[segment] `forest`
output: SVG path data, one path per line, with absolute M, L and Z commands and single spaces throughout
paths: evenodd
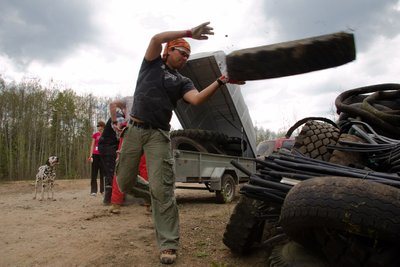
M 44 164 L 49 156 L 55 155 L 60 158 L 60 163 L 57 167 L 57 179 L 70 179 L 89 178 L 90 168 L 88 158 L 92 135 L 98 120 L 108 120 L 108 103 L 113 99 L 105 97 L 98 97 L 91 94 L 85 95 L 78 95 L 75 91 L 56 84 L 42 85 L 38 79 L 24 79 L 20 82 L 6 82 L 0 74 L 0 181 L 33 180 L 39 167 Z M 274 132 L 255 127 L 257 142 L 276 137 Z

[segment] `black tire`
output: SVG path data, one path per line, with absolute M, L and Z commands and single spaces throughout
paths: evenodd
M 202 145 L 196 141 L 190 138 L 182 136 L 176 136 L 171 138 L 171 145 L 172 149 L 186 150 L 188 151 L 207 152 L 209 151 Z
M 226 203 L 230 203 L 234 199 L 236 190 L 236 183 L 232 175 L 228 174 L 224 174 L 221 179 L 221 190 L 217 190 L 216 193 L 216 202 L 221 204 Z
M 268 260 L 269 267 L 328 267 L 329 265 L 327 260 L 320 254 L 308 249 L 297 243 L 293 241 L 286 242 L 287 243 L 280 245 L 274 247 Z
M 398 242 L 400 235 L 400 193 L 399 189 L 386 185 L 361 179 L 331 176 L 314 178 L 303 181 L 293 187 L 286 196 L 281 212 L 280 223 L 287 235 L 303 245 L 311 245 L 318 243 L 315 235 L 315 231 L 322 232 L 326 229 L 331 229 L 361 236 L 374 240 L 381 240 L 391 242 Z
M 250 198 L 242 194 L 239 200 L 235 207 L 225 230 L 223 237 L 223 243 L 234 253 L 244 255 L 254 251 L 255 248 L 261 245 L 263 241 L 275 234 L 275 227 L 277 221 L 269 220 L 268 221 L 260 216 L 260 212 L 264 211 L 265 212 L 278 213 L 275 207 L 270 206 L 266 207 L 267 203 Z
M 229 137 L 226 142 L 222 147 L 225 152 L 227 155 L 236 156 L 242 156 L 243 154 L 247 149 L 247 142 L 244 140 L 238 137 Z
M 225 143 L 228 138 L 225 134 L 218 132 L 208 130 L 196 129 L 181 129 L 179 130 L 171 131 L 171 137 L 180 136 L 184 136 L 199 141 L 206 141 L 218 143 Z
M 228 138 L 225 134 L 217 132 L 207 130 L 197 129 L 182 129 L 180 130 L 176 130 L 171 132 L 171 139 L 173 139 L 181 137 L 185 137 L 193 140 L 198 143 L 206 149 L 206 152 L 219 154 L 223 154 L 225 153 L 222 146 L 227 142 Z
M 332 152 L 328 150 L 327 145 L 336 145 L 340 135 L 339 129 L 327 123 L 318 122 L 318 121 L 311 120 L 306 122 L 302 129 L 300 133 L 295 139 L 295 143 L 293 147 L 294 152 L 299 152 L 304 155 L 311 158 L 316 159 L 327 161 L 330 159 Z
M 342 65 L 355 59 L 355 47 L 353 34 L 342 32 L 336 33 L 282 43 L 239 50 L 233 52 L 226 56 L 226 60 L 229 76 L 232 79 L 240 81 L 255 80 L 274 78 L 303 73 Z

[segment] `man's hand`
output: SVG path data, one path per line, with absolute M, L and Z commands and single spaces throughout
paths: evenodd
M 206 35 L 214 35 L 213 28 L 209 26 L 210 22 L 205 22 L 196 27 L 195 27 L 190 30 L 191 34 L 191 38 L 199 40 L 204 40 L 208 39 L 208 36 Z
M 227 74 L 221 76 L 217 79 L 223 84 L 224 84 L 228 83 L 242 85 L 246 83 L 243 81 L 239 81 L 230 79 Z

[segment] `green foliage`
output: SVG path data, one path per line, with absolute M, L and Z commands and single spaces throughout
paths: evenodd
M 0 76 L 0 181 L 25 180 L 33 180 L 39 166 L 44 164 L 49 156 L 56 155 L 60 158 L 60 164 L 57 171 L 57 176 L 62 179 L 89 177 L 90 165 L 86 160 L 89 154 L 91 139 L 97 121 L 102 120 L 106 121 L 108 117 L 108 103 L 112 100 L 108 98 L 101 98 L 91 95 L 79 96 L 71 89 L 64 89 L 51 83 L 50 88 L 43 88 L 38 80 L 32 79 L 23 81 L 17 85 L 15 82 L 7 83 Z M 284 133 L 277 134 L 267 129 L 255 127 L 257 145 L 261 141 L 278 137 L 284 135 Z
M 89 165 L 86 159 L 88 155 L 91 141 L 91 137 L 98 119 L 106 120 L 107 116 L 107 106 L 110 99 L 102 98 L 97 98 L 91 95 L 79 96 L 71 89 L 60 90 L 59 88 L 43 88 L 37 80 L 26 80 L 18 84 L 12 83 L 7 84 L 0 76 L 0 180 L 19 180 L 34 179 L 38 167 L 44 164 L 49 156 L 56 155 L 60 158 L 60 164 L 57 171 L 57 177 L 62 178 L 89 177 Z

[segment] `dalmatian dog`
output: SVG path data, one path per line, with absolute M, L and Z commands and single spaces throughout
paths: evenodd
M 47 161 L 46 164 L 39 167 L 38 172 L 36 176 L 35 187 L 35 195 L 33 199 L 36 199 L 39 184 L 41 184 L 41 196 L 40 200 L 43 200 L 44 195 L 44 191 L 47 191 L 47 197 L 48 199 L 53 199 L 54 201 L 53 194 L 53 189 L 54 183 L 56 176 L 56 166 L 59 162 L 59 160 L 57 156 L 50 156 Z M 51 193 L 51 198 L 49 197 L 50 191 Z

